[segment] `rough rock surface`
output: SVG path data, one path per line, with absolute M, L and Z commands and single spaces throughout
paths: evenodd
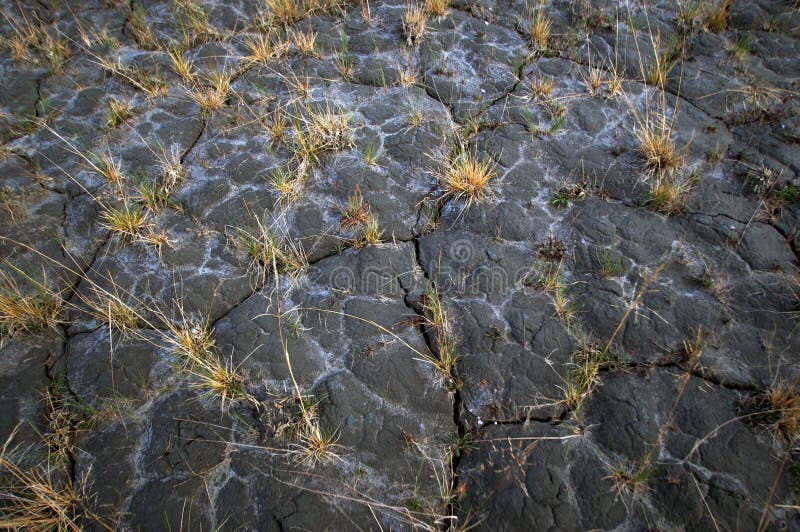
M 404 18 L 419 1 L 150 0 L 16 3 L 2 0 L 0 67 L 0 437 L 8 457 L 29 468 L 45 457 L 80 489 L 74 522 L 87 529 L 316 530 L 411 529 L 560 530 L 799 530 L 800 368 L 800 114 L 800 9 L 785 0 L 678 2 L 452 0 L 442 17 L 428 13 L 423 33 L 414 36 Z M 492 174 L 485 197 L 472 203 L 449 191 L 441 176 L 459 148 L 486 161 Z M 674 164 L 648 164 L 642 138 L 659 131 L 674 152 Z M 48 321 L 20 324 L 14 310 L 23 298 L 55 305 Z M 237 377 L 224 394 L 210 385 L 209 359 Z M 537 16 L 550 22 L 546 47 L 530 36 Z M 318 7 L 291 20 L 280 19 L 280 5 Z M 191 352 L 181 345 L 181 333 L 210 341 Z M 139 225 L 127 231 L 112 218 L 139 213 Z M 13 503 L 0 494 L 0 529 Z M 263 253 L 271 244 L 300 265 Z M 322 452 L 315 455 L 310 433 L 322 436 Z M 316 42 L 304 50 L 302 34 Z M 671 198 L 656 195 L 664 183 Z

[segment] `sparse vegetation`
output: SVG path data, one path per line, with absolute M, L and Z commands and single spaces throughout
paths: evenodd
M 735 59 L 740 62 L 745 62 L 749 56 L 752 46 L 752 37 L 746 33 L 741 33 L 736 36 L 736 40 L 728 48 L 728 53 Z
M 299 510 L 329 517 L 328 528 L 444 530 L 536 528 L 531 512 L 503 513 L 533 499 L 569 528 L 740 527 L 790 529 L 797 506 L 800 409 L 796 356 L 800 293 L 796 260 L 798 207 L 796 89 L 781 69 L 795 36 L 796 1 L 746 6 L 727 0 L 600 4 L 589 0 L 493 2 L 338 0 L 180 0 L 76 3 L 15 1 L 0 13 L 0 53 L 7 71 L 0 126 L 0 375 L 6 412 L 0 430 L 0 528 L 23 530 L 258 528 L 280 525 L 312 526 Z M 667 508 L 678 494 L 690 502 L 690 513 Z M 595 478 L 600 499 L 576 485 Z M 727 458 L 743 444 L 748 463 Z M 275 505 L 253 513 L 266 495 Z
M 129 83 L 146 94 L 151 98 L 156 98 L 166 95 L 168 88 L 165 81 L 157 71 L 152 73 L 140 68 L 136 68 L 128 66 L 103 58 L 98 61 L 101 67 L 107 71 Z
M 41 464 L 28 469 L 9 456 L 8 442 L 6 442 L 0 460 L 0 466 L 4 473 L 4 485 L 0 490 L 0 498 L 3 502 L 3 514 L 0 523 L 4 528 L 18 530 L 53 530 L 77 532 L 83 530 L 82 517 L 87 514 L 86 503 L 87 496 L 79 490 L 65 474 L 46 464 Z

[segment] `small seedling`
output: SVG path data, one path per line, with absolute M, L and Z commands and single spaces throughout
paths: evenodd
M 371 165 L 375 165 L 380 156 L 378 150 L 377 145 L 374 141 L 366 142 L 363 148 L 363 153 L 366 164 Z
M 622 264 L 619 258 L 609 249 L 605 249 L 596 251 L 596 259 L 600 270 L 600 274 L 604 277 L 617 277 L 622 274 Z
M 340 219 L 340 224 L 343 229 L 351 229 L 365 225 L 370 221 L 370 206 L 364 202 L 358 185 L 356 185 L 354 192 L 348 196 L 348 205 L 342 209 L 342 213 Z
M 109 109 L 109 115 L 106 124 L 106 128 L 113 128 L 120 125 L 133 116 L 130 102 L 125 100 L 120 101 L 112 98 L 108 101 Z
M 537 255 L 543 259 L 550 262 L 559 263 L 563 260 L 567 252 L 567 245 L 561 240 L 550 234 L 545 241 L 538 248 Z
M 752 38 L 750 34 L 744 33 L 738 34 L 735 42 L 727 49 L 730 55 L 740 62 L 744 62 L 749 56 L 752 46 Z
M 558 190 L 551 190 L 551 197 L 550 201 L 551 205 L 557 208 L 564 208 L 569 207 L 569 204 L 571 197 L 560 189 Z

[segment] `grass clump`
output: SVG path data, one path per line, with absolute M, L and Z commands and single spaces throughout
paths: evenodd
M 176 149 L 173 149 L 168 156 L 165 152 L 161 158 L 161 177 L 162 181 L 161 186 L 163 194 L 168 197 L 175 189 L 181 185 L 187 174 L 187 170 L 183 165 L 180 152 Z
M 496 176 L 495 169 L 496 164 L 487 158 L 478 156 L 475 152 L 470 150 L 463 144 L 458 143 L 454 148 L 444 162 L 442 167 L 437 174 L 438 180 L 445 192 L 445 197 L 464 202 L 466 208 L 481 202 L 492 196 L 489 187 L 491 180 Z
M 675 174 L 658 174 L 651 179 L 648 204 L 657 211 L 667 215 L 674 215 L 683 211 L 685 207 L 686 199 L 695 184 L 695 176 L 682 176 Z
M 340 224 L 343 229 L 353 229 L 367 224 L 370 219 L 370 208 L 368 204 L 364 202 L 359 186 L 357 184 L 354 192 L 348 196 L 348 204 L 342 210 L 340 220 Z
M 662 46 L 661 41 L 661 35 L 657 33 L 652 39 L 653 53 L 653 61 L 645 70 L 643 65 L 645 81 L 649 84 L 664 89 L 669 75 L 677 64 L 684 52 L 684 42 L 679 39 L 672 39 Z
M 450 0 L 425 0 L 425 7 L 429 13 L 433 16 L 439 17 L 444 16 L 446 11 L 449 6 Z
M 132 117 L 133 115 L 130 102 L 126 100 L 119 100 L 111 98 L 108 103 L 108 118 L 106 124 L 106 128 L 114 128 L 120 125 Z
M 776 186 L 771 189 L 769 195 L 770 200 L 778 207 L 790 204 L 795 204 L 800 203 L 800 187 L 790 184 L 786 184 L 781 186 Z
M 173 71 L 182 79 L 187 82 L 193 80 L 195 75 L 193 62 L 185 58 L 183 53 L 178 48 L 172 48 L 168 53 Z
M 169 324 L 171 336 L 169 341 L 171 344 L 175 353 L 185 360 L 190 362 L 203 359 L 213 353 L 215 346 L 215 341 L 207 323 L 205 324 L 199 324 L 183 318 L 181 324 Z
M 283 167 L 279 167 L 270 172 L 269 181 L 272 186 L 279 194 L 279 201 L 282 203 L 291 203 L 299 199 L 303 185 L 303 176 L 293 174 Z
M 127 201 L 123 201 L 119 206 L 105 206 L 100 216 L 101 223 L 102 227 L 120 235 L 123 240 L 130 242 L 136 241 L 141 238 L 149 224 L 148 223 L 147 215 L 140 205 Z
M 287 26 L 316 13 L 335 13 L 342 10 L 347 3 L 343 0 L 263 0 L 269 11 L 269 16 L 271 20 L 272 24 Z
M 338 453 L 341 448 L 337 443 L 338 438 L 335 433 L 329 434 L 321 429 L 316 418 L 310 416 L 304 415 L 300 430 L 298 436 L 298 443 L 292 445 L 289 450 L 289 455 L 299 463 L 308 467 L 313 467 L 320 463 L 329 462 L 335 460 L 342 460 Z
M 298 120 L 295 125 L 294 151 L 297 161 L 307 164 L 317 164 L 321 162 L 322 157 L 326 154 L 342 150 L 353 146 L 352 133 L 349 123 L 349 117 L 345 114 L 334 112 L 328 104 L 324 108 L 308 106 L 306 115 Z
M 101 204 L 100 226 L 108 230 L 120 237 L 122 243 L 128 243 L 141 242 L 155 247 L 160 250 L 162 245 L 168 244 L 166 236 L 162 233 L 156 233 L 147 213 L 141 204 L 126 197 L 117 205 Z
M 433 332 L 438 352 L 436 356 L 424 357 L 424 361 L 434 366 L 447 386 L 453 388 L 456 384 L 455 367 L 458 357 L 456 351 L 456 344 L 452 329 L 449 313 L 440 296 L 438 290 L 430 289 L 424 293 L 422 300 L 422 307 L 425 323 Z
M 198 0 L 174 0 L 173 7 L 173 15 L 179 32 L 181 36 L 181 45 L 187 49 L 202 43 L 207 42 L 218 36 L 218 31 L 211 25 L 208 14 L 204 8 L 199 4 Z
M 140 318 L 139 311 L 133 306 L 127 303 L 120 294 L 120 288 L 112 281 L 112 287 L 108 290 L 101 288 L 95 284 L 91 284 L 88 295 L 78 291 L 79 300 L 87 307 L 89 313 L 100 323 L 106 323 L 110 329 L 117 329 L 124 337 L 139 326 Z
M 527 32 L 529 40 L 534 47 L 539 50 L 547 50 L 551 32 L 551 20 L 544 11 L 544 0 L 542 0 L 537 7 L 528 7 L 528 17 Z
M 266 34 L 257 34 L 246 37 L 243 43 L 249 54 L 246 59 L 255 63 L 265 63 L 271 60 L 278 59 L 287 53 L 289 48 L 289 43 L 280 39 L 279 35 L 271 31 Z
M 568 376 L 563 390 L 564 394 L 563 402 L 570 409 L 574 411 L 578 409 L 583 400 L 589 395 L 597 383 L 600 370 L 611 365 L 613 361 L 606 350 L 595 344 L 585 343 L 579 350 L 573 353 L 572 358 L 573 369 Z
M 530 83 L 530 88 L 533 95 L 538 98 L 545 100 L 549 98 L 555 86 L 555 82 L 550 76 L 536 76 Z
M 0 270 L 0 336 L 12 334 L 17 331 L 22 330 L 31 333 L 47 328 L 56 328 L 58 324 L 62 323 L 61 318 L 64 303 L 60 294 L 49 287 L 45 273 L 40 281 L 36 280 L 15 266 L 8 264 L 8 267 L 17 273 L 31 285 L 32 290 L 28 291 L 22 289 L 10 273 Z
M 121 161 L 114 159 L 107 146 L 99 155 L 95 154 L 91 154 L 94 163 L 92 167 L 108 184 L 119 184 L 123 183 L 125 179 L 121 169 Z
M 307 2 L 303 0 L 265 0 L 265 3 L 269 10 L 269 13 L 273 20 L 284 25 L 289 25 L 305 17 L 308 13 L 308 9 Z
M 606 278 L 617 277 L 623 273 L 623 266 L 619 257 L 610 249 L 603 249 L 596 252 L 595 256 L 599 269 L 601 275 Z
M 311 31 L 305 32 L 294 29 L 288 29 L 288 36 L 291 43 L 295 48 L 298 54 L 304 57 L 315 57 L 318 55 L 317 48 L 317 34 Z
M 617 496 L 621 496 L 624 494 L 630 494 L 639 492 L 647 481 L 655 472 L 652 468 L 623 461 L 614 463 L 610 468 L 610 474 L 603 479 L 609 479 L 613 481 Z
M 782 381 L 778 381 L 756 396 L 752 401 L 755 411 L 760 413 L 756 419 L 760 422 L 766 424 L 771 433 L 790 442 L 796 441 L 800 435 L 800 388 L 796 382 L 792 383 Z
M 60 474 L 47 464 L 28 469 L 18 464 L 4 453 L 0 458 L 0 467 L 5 473 L 0 493 L 3 514 L 0 523 L 1 528 L 12 530 L 50 530 L 79 532 L 84 529 L 81 523 L 81 518 L 84 513 L 84 499 L 66 475 Z
M 635 129 L 635 135 L 639 143 L 638 149 L 644 158 L 647 165 L 650 169 L 660 172 L 672 172 L 681 166 L 683 159 L 672 139 L 672 125 L 664 114 L 656 114 L 641 121 Z
M 182 308 L 179 309 L 180 319 L 176 322 L 170 320 L 167 324 L 169 331 L 166 340 L 180 360 L 182 370 L 192 378 L 191 387 L 202 390 L 204 396 L 220 399 L 222 411 L 232 402 L 253 399 L 247 392 L 245 378 L 238 367 L 234 366 L 232 360 L 225 361 L 217 352 L 215 341 L 208 321 L 200 322 L 188 318 Z
M 252 265 L 257 267 L 265 273 L 272 271 L 278 274 L 298 275 L 308 266 L 308 261 L 304 251 L 300 245 L 289 240 L 282 241 L 271 227 L 267 226 L 260 220 L 256 219 L 253 230 L 248 231 L 241 228 L 235 228 L 233 239 L 235 247 L 245 251 L 252 261 Z
M 216 72 L 207 77 L 205 84 L 195 83 L 189 91 L 190 99 L 200 106 L 202 114 L 206 115 L 214 111 L 220 110 L 228 100 L 230 88 L 230 76 L 222 72 Z
M 202 390 L 205 396 L 219 398 L 222 410 L 232 402 L 251 399 L 246 389 L 246 382 L 244 376 L 238 368 L 234 366 L 232 360 L 224 361 L 218 354 L 209 354 L 208 356 L 188 359 L 190 365 L 188 371 L 193 378 L 192 387 Z
M 129 9 L 128 26 L 134 38 L 140 47 L 151 50 L 155 50 L 159 48 L 160 44 L 151 30 L 151 25 L 147 20 L 147 15 L 141 4 L 135 4 L 131 3 L 131 7 Z
M 427 21 L 428 13 L 425 6 L 413 4 L 408 6 L 404 12 L 402 19 L 402 25 L 403 33 L 405 37 L 407 46 L 415 46 L 420 42 L 425 32 Z
M 136 183 L 135 188 L 138 195 L 134 197 L 134 201 L 153 213 L 157 213 L 163 208 L 170 207 L 180 211 L 182 206 L 172 200 L 162 184 L 142 179 Z
M 712 33 L 718 33 L 724 30 L 728 27 L 731 8 L 731 0 L 716 0 L 718 1 L 709 2 L 704 9 L 702 18 L 703 26 L 706 30 Z

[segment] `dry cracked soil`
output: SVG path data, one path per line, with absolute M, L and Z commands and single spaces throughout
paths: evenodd
M 468 530 L 800 530 L 800 367 L 798 252 L 800 248 L 800 5 L 794 1 L 378 0 L 2 0 L 0 27 L 0 431 L 0 528 L 66 530 Z

